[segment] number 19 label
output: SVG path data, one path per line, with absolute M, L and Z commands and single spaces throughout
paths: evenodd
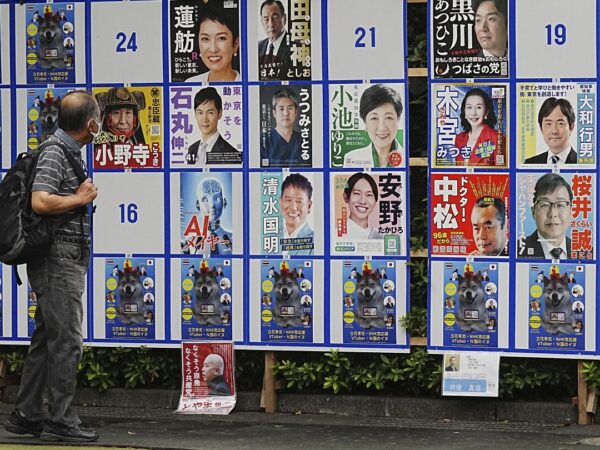
M 563 24 L 558 24 L 554 25 L 550 24 L 545 25 L 547 41 L 546 42 L 548 46 L 555 44 L 560 46 L 565 44 L 567 41 L 567 27 Z

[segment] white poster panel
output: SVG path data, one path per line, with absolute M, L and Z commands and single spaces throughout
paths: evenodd
M 474 352 L 444 353 L 442 391 L 442 395 L 447 396 L 478 397 L 498 397 L 500 354 L 498 353 Z
M 328 55 L 329 61 L 329 79 L 349 79 L 404 78 L 405 59 L 403 57 L 404 53 L 404 2 L 393 0 L 377 0 L 367 2 L 363 0 L 336 0 L 328 2 L 328 45 L 331 50 Z
M 518 78 L 596 78 L 596 43 L 597 25 L 595 0 L 580 0 L 574 3 L 557 0 L 530 0 L 516 2 L 516 65 Z
M 10 168 L 11 164 L 12 147 L 11 142 L 11 128 L 12 114 L 8 113 L 11 111 L 11 94 L 9 89 L 0 89 L 0 103 L 1 107 L 0 118 L 0 143 L 1 165 L 2 170 Z M 17 154 L 26 151 L 25 145 L 16 148 Z
M 9 13 L 10 11 L 8 4 L 0 5 L 0 84 L 6 84 L 10 83 L 10 46 L 11 40 L 10 18 Z M 3 111 L 8 111 L 4 108 L 3 106 Z
M 128 2 L 112 2 L 92 2 L 91 9 L 92 20 L 91 25 L 92 65 L 92 76 L 94 83 L 131 83 L 158 82 L 162 81 L 163 63 L 163 52 L 156 50 L 161 48 L 163 43 L 162 34 L 162 6 L 160 1 Z
M 99 194 L 95 203 L 97 207 L 94 217 L 94 253 L 164 253 L 165 248 L 164 227 L 164 190 L 163 185 L 164 175 L 160 173 L 125 172 L 121 173 L 104 173 L 96 172 L 94 176 L 94 182 L 98 188 Z

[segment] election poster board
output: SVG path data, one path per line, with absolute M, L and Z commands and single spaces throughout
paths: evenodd
M 429 269 L 430 281 L 428 303 L 429 320 L 428 343 L 431 352 L 464 351 L 495 351 L 503 354 L 571 358 L 596 357 L 596 308 L 588 300 L 596 288 L 597 159 L 597 2 L 586 0 L 577 5 L 577 10 L 558 0 L 518 2 L 473 0 L 459 3 L 439 2 L 428 5 L 429 46 L 428 75 L 430 121 L 429 186 Z M 453 393 L 461 387 L 453 384 Z
M 0 2 L 0 176 L 4 176 L 20 152 L 34 151 L 59 127 L 58 109 L 73 91 L 87 90 L 99 104 L 99 117 L 85 117 L 81 151 L 85 167 L 99 193 L 95 205 L 90 267 L 86 277 L 84 331 L 86 344 L 98 346 L 180 347 L 182 341 L 234 342 L 241 349 L 331 350 L 408 352 L 408 336 L 401 319 L 409 310 L 409 210 L 408 70 L 406 56 L 406 4 L 392 0 L 284 1 L 266 5 L 260 0 L 158 1 L 77 0 L 73 1 Z M 34 329 L 39 296 L 27 285 L 17 288 L 8 274 L 0 310 L 16 319 L 2 322 L 2 341 L 26 344 Z M 355 265 L 364 278 L 378 276 L 377 311 L 358 307 L 367 294 L 361 286 L 341 283 Z M 372 194 L 376 201 L 344 197 L 345 184 L 356 172 L 373 181 Z M 292 285 L 286 292 L 269 277 L 271 269 Z M 344 306 L 344 297 L 353 297 L 353 306 Z M 293 292 L 290 306 L 282 299 Z

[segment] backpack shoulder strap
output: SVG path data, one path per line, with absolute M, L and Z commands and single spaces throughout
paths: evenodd
M 82 165 L 77 161 L 73 155 L 61 142 L 57 141 L 51 141 L 45 140 L 38 148 L 38 152 L 40 152 L 47 147 L 51 145 L 55 145 L 61 149 L 65 157 L 69 162 L 73 169 L 77 177 L 80 184 L 84 182 L 87 178 L 87 176 L 83 169 Z

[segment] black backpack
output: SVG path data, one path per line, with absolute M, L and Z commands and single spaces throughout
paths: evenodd
M 80 183 L 84 182 L 87 177 L 81 165 L 76 159 L 59 141 L 44 141 L 36 152 L 19 154 L 15 162 L 0 184 L 0 209 L 2 213 L 0 220 L 0 262 L 10 265 L 17 265 L 27 263 L 45 254 L 51 246 L 55 232 L 64 222 L 52 220 L 47 216 L 35 214 L 31 207 L 31 190 L 34 181 L 39 154 L 48 146 L 53 145 L 58 146 L 62 151 L 74 170 Z

